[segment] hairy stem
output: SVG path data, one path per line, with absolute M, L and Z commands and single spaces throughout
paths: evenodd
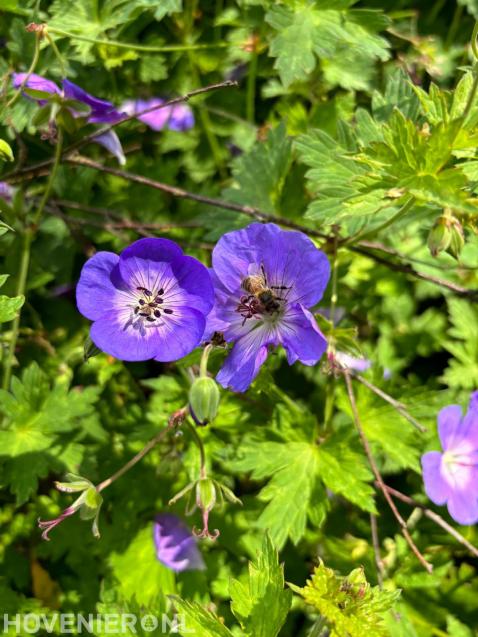
M 385 485 L 374 458 L 371 449 L 370 444 L 365 434 L 361 424 L 358 412 L 350 374 L 346 369 L 343 373 L 345 381 L 350 404 L 352 409 L 353 417 L 362 444 L 378 486 L 382 492 L 393 514 L 401 528 L 402 534 L 416 557 L 428 573 L 432 573 L 433 567 L 425 558 L 419 550 L 413 540 L 408 529 L 407 524 L 399 512 L 390 494 Z
M 206 457 L 204 445 L 197 431 L 195 426 L 188 421 L 186 423 L 199 450 L 200 456 L 200 479 L 206 478 L 207 474 L 206 467 Z
M 173 414 L 168 421 L 168 425 L 149 441 L 139 452 L 117 471 L 108 478 L 104 480 L 96 486 L 96 491 L 101 492 L 122 476 L 139 462 L 161 441 L 165 438 L 166 434 L 174 428 L 178 426 L 184 421 L 187 412 L 187 408 L 182 408 Z
M 473 545 L 461 534 L 452 526 L 445 521 L 441 516 L 414 499 L 389 486 L 384 485 L 388 493 L 394 497 L 409 505 L 422 510 L 425 516 L 434 522 L 448 533 L 464 546 L 476 557 L 478 557 L 478 549 Z
M 35 32 L 35 46 L 33 58 L 29 68 L 26 74 L 24 79 L 13 96 L 7 103 L 5 108 L 7 109 L 14 105 L 22 93 L 24 88 L 35 69 L 39 60 L 40 52 L 40 45 L 42 34 L 41 32 Z

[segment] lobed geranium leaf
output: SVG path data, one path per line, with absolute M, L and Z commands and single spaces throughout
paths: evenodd
M 292 592 L 284 589 L 284 581 L 283 566 L 279 564 L 279 560 L 277 551 L 272 543 L 268 533 L 266 533 L 261 549 L 255 561 L 249 563 L 248 575 L 240 580 L 232 580 L 230 585 L 231 605 L 232 611 L 246 633 L 252 637 L 276 637 L 285 621 L 291 602 Z

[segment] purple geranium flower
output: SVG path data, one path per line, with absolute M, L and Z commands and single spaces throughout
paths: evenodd
M 322 296 L 330 276 L 330 266 L 324 253 L 317 249 L 305 233 L 284 231 L 274 224 L 254 223 L 241 230 L 230 232 L 222 237 L 214 248 L 212 257 L 213 267 L 212 275 L 216 296 L 216 305 L 208 320 L 207 333 L 222 332 L 226 341 L 235 343 L 216 379 L 223 385 L 237 391 L 246 391 L 267 357 L 269 347 L 281 344 L 285 348 L 289 365 L 299 360 L 306 365 L 315 365 L 324 353 L 327 343 L 309 309 L 318 303 Z
M 153 130 L 158 131 L 167 127 L 172 130 L 181 132 L 189 129 L 193 127 L 195 122 L 193 113 L 190 107 L 184 104 L 175 104 L 152 111 L 143 115 L 139 115 L 137 119 L 149 126 Z M 165 101 L 160 98 L 154 97 L 146 100 L 139 99 L 126 101 L 122 106 L 122 110 L 131 115 L 132 115 L 157 106 L 161 106 Z
M 154 539 L 156 550 L 156 554 L 159 561 L 176 572 L 181 572 L 187 570 L 201 570 L 205 568 L 204 561 L 198 548 L 196 539 L 182 520 L 173 514 L 165 513 L 156 516 L 154 526 Z
M 87 318 L 94 321 L 90 333 L 91 339 L 98 348 L 119 359 L 127 361 L 139 361 L 151 359 L 164 362 L 178 360 L 193 350 L 200 342 L 203 335 L 207 315 L 213 306 L 214 293 L 208 269 L 194 258 L 185 255 L 177 244 L 167 239 L 147 238 L 138 240 L 125 249 L 119 256 L 110 252 L 99 252 L 86 262 L 82 270 L 76 293 L 78 309 Z
M 87 122 L 94 124 L 114 124 L 121 120 L 125 115 L 117 110 L 111 102 L 97 98 L 89 94 L 80 87 L 67 79 L 62 80 L 62 90 L 52 81 L 42 76 L 35 74 L 30 74 L 27 79 L 28 73 L 12 73 L 12 80 L 14 88 L 22 87 L 26 77 L 25 87 L 53 95 L 60 95 L 69 100 L 74 100 L 82 103 L 89 107 L 90 111 L 87 116 Z M 114 131 L 111 130 L 96 137 L 94 141 L 103 146 L 118 159 L 120 164 L 125 164 L 125 158 L 119 138 Z M 72 108 L 70 110 L 74 117 L 78 117 L 82 115 Z M 46 100 L 37 98 L 38 104 L 45 104 Z
M 461 407 L 457 405 L 451 405 L 444 408 L 438 413 L 438 432 L 443 449 L 443 453 L 436 451 L 425 453 L 422 457 L 423 478 L 427 495 L 436 505 L 447 505 L 450 516 L 459 524 L 468 525 L 478 522 L 478 390 L 471 394 L 468 410 L 463 419 Z

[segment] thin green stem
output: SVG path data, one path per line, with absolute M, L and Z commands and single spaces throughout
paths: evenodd
M 61 128 L 59 128 L 57 142 L 55 151 L 54 160 L 47 184 L 44 192 L 37 209 L 33 218 L 33 223 L 36 227 L 40 221 L 52 189 L 53 183 L 55 179 L 61 160 L 63 144 L 63 134 Z
M 147 52 L 171 52 L 192 51 L 204 49 L 221 48 L 226 48 L 232 44 L 228 42 L 208 43 L 158 46 L 137 44 L 105 39 L 94 38 L 73 33 L 56 28 L 48 27 L 49 32 L 59 36 L 92 43 L 98 45 L 103 45 L 132 50 Z
M 200 377 L 206 377 L 207 375 L 207 367 L 209 355 L 213 348 L 213 344 L 208 344 L 204 349 L 202 355 L 200 363 Z
M 62 76 L 66 78 L 66 69 L 64 63 L 63 58 L 54 40 L 50 35 L 48 31 L 49 30 L 45 30 L 45 36 L 50 44 L 55 55 L 59 63 L 61 71 Z
M 456 34 L 459 27 L 463 12 L 464 7 L 460 3 L 456 7 L 453 17 L 445 42 L 445 49 L 449 49 L 451 45 L 452 45 L 456 38 Z
M 249 122 L 254 123 L 255 119 L 255 108 L 256 86 L 258 59 L 258 53 L 257 48 L 255 45 L 250 60 L 249 72 L 247 80 L 246 99 L 246 117 Z
M 342 245 L 347 246 L 354 243 L 368 239 L 374 236 L 390 226 L 405 216 L 413 206 L 415 202 L 414 197 L 411 197 L 399 210 L 380 225 L 368 231 L 360 232 L 341 243 Z
M 195 425 L 191 424 L 188 419 L 186 423 L 199 450 L 200 456 L 200 478 L 202 479 L 207 477 L 206 464 L 206 457 L 204 445 L 198 433 Z
M 35 46 L 33 58 L 29 68 L 21 84 L 15 93 L 12 97 L 7 103 L 5 108 L 7 109 L 14 105 L 19 98 L 24 88 L 35 69 L 39 60 L 40 50 L 41 32 L 35 32 Z
M 212 122 L 206 107 L 205 109 L 200 103 L 198 106 L 200 122 L 209 144 L 210 149 L 215 161 L 218 170 L 222 179 L 227 177 L 220 145 L 212 128 Z M 192 73 L 193 81 L 199 85 L 200 85 L 200 78 L 193 55 L 190 52 L 188 55 Z
M 476 94 L 478 87 L 478 69 L 475 65 L 474 70 L 474 78 L 470 93 L 462 116 L 462 126 L 465 122 L 469 115 L 475 100 Z M 474 36 L 474 40 L 476 40 L 476 36 Z
M 62 131 L 59 129 L 54 161 L 46 187 L 37 209 L 33 218 L 33 223 L 24 230 L 20 261 L 20 266 L 17 283 L 16 292 L 17 296 L 25 294 L 28 273 L 31 253 L 31 245 L 36 232 L 51 191 L 61 158 L 62 146 Z M 8 352 L 6 358 L 4 369 L 2 386 L 5 390 L 9 390 L 12 369 L 16 346 L 18 338 L 21 318 L 21 312 L 20 310 L 13 321 Z
M 29 267 L 32 238 L 32 229 L 28 228 L 24 231 L 20 259 L 20 265 L 15 293 L 17 296 L 24 295 L 26 287 L 27 276 Z M 11 373 L 15 352 L 16 344 L 18 339 L 20 323 L 20 309 L 13 321 L 10 336 L 8 349 L 4 366 L 2 386 L 4 390 L 8 390 L 10 386 Z

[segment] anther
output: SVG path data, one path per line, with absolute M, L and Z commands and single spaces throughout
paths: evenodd
M 169 309 L 164 309 L 163 312 L 167 314 L 173 314 L 173 310 Z
M 139 299 L 139 303 L 141 306 L 145 305 L 145 301 L 143 299 Z
M 164 294 L 164 288 L 160 288 L 162 289 L 158 290 L 157 295 L 160 296 Z
M 163 303 L 163 299 L 159 296 L 156 296 L 155 300 L 154 298 L 154 302 L 158 304 L 162 304 Z
M 161 312 L 159 310 L 155 310 L 154 312 L 154 316 L 158 318 L 161 316 Z
M 140 308 L 138 307 L 140 306 L 136 306 L 134 309 L 134 313 L 137 314 Z
M 155 318 L 149 316 L 145 319 L 150 322 L 154 322 L 155 320 Z

